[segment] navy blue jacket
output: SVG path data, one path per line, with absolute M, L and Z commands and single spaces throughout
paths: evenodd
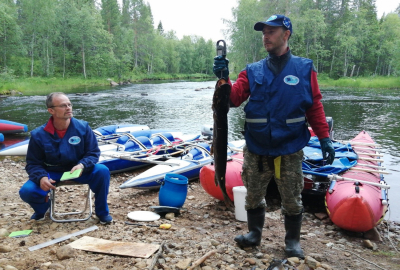
M 59 138 L 56 132 L 52 134 L 45 130 L 46 124 L 42 125 L 31 132 L 31 137 L 29 143 L 26 159 L 26 170 L 31 181 L 39 184 L 42 177 L 47 177 L 47 171 L 63 172 L 71 170 L 76 165 L 80 163 L 84 164 L 84 172 L 90 172 L 99 159 L 100 153 L 96 137 L 87 122 L 71 118 L 70 124 L 63 138 Z
M 313 105 L 313 97 L 310 78 L 313 67 L 312 60 L 291 55 L 281 72 L 275 75 L 268 67 L 265 59 L 248 65 L 246 70 L 250 87 L 250 98 L 244 109 L 246 116 L 245 133 L 246 143 L 250 152 L 261 155 L 276 156 L 292 154 L 300 150 L 306 145 L 310 138 L 310 133 L 308 129 L 305 115 L 307 110 Z

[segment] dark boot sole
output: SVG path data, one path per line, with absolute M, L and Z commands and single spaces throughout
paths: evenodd
M 243 235 L 242 235 L 235 237 L 234 240 L 240 247 L 244 248 L 251 247 L 255 247 L 260 245 L 261 243 L 261 241 L 257 242 L 251 242 L 246 239 Z

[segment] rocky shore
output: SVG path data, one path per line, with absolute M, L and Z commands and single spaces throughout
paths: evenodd
M 27 179 L 24 159 L 7 157 L 0 160 L 0 239 L 0 270 L 51 269 L 82 269 L 87 270 L 122 269 L 269 269 L 297 269 L 302 270 L 315 269 L 319 270 L 338 269 L 342 270 L 375 269 L 400 269 L 400 225 L 394 222 L 384 221 L 373 230 L 367 233 L 353 233 L 342 230 L 334 225 L 323 210 L 323 200 L 310 198 L 305 201 L 306 210 L 301 233 L 301 243 L 306 255 L 305 261 L 294 258 L 285 259 L 283 218 L 279 209 L 279 198 L 274 192 L 268 199 L 268 205 L 261 246 L 244 250 L 238 247 L 233 240 L 235 235 L 247 232 L 247 224 L 236 220 L 234 212 L 227 210 L 223 203 L 209 196 L 202 188 L 198 181 L 190 183 L 186 202 L 180 214 L 168 215 L 154 222 L 132 222 L 150 225 L 168 223 L 172 225 L 170 229 L 164 230 L 157 227 L 125 225 L 128 213 L 134 211 L 148 211 L 150 206 L 158 205 L 158 191 L 119 189 L 119 185 L 141 171 L 112 175 L 109 198 L 110 211 L 114 219 L 113 223 L 107 226 L 101 225 L 95 215 L 86 222 L 56 223 L 51 221 L 49 217 L 40 222 L 29 220 L 33 210 L 19 198 L 18 190 Z M 156 252 L 148 258 L 139 258 L 91 252 L 71 248 L 68 244 L 82 237 L 87 236 L 108 240 L 124 242 L 154 244 L 161 245 L 162 249 Z M 85 198 L 84 189 L 75 186 L 58 188 L 57 199 L 70 211 L 79 207 Z M 98 229 L 34 251 L 28 251 L 29 247 L 93 226 L 97 225 Z M 33 230 L 29 236 L 21 238 L 8 237 L 9 233 L 21 230 Z

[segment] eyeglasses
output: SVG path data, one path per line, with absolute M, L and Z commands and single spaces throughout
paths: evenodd
M 66 109 L 68 107 L 72 108 L 73 106 L 70 102 L 69 104 L 65 104 L 57 106 L 52 106 L 49 108 L 59 107 L 63 109 Z

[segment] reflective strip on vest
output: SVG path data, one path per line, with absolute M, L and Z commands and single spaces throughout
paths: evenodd
M 251 123 L 267 123 L 267 119 L 252 119 L 246 118 L 246 122 Z
M 305 117 L 304 116 L 302 117 L 292 119 L 288 119 L 287 118 L 286 123 L 289 124 L 300 122 L 305 121 Z

